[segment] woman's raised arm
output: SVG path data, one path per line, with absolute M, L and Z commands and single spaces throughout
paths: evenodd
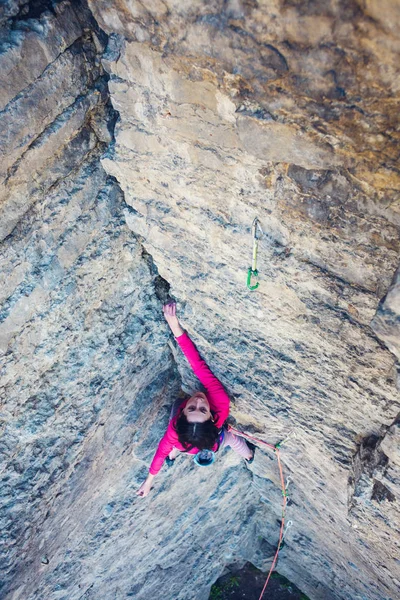
M 163 306 L 164 315 L 177 341 L 188 361 L 194 373 L 199 380 L 205 387 L 212 410 L 217 413 L 216 424 L 219 428 L 224 423 L 229 414 L 230 400 L 222 384 L 219 380 L 213 373 L 199 353 L 196 347 L 186 332 L 182 329 L 176 316 L 176 303 L 171 303 Z

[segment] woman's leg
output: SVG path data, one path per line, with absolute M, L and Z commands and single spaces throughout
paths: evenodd
M 240 455 L 249 460 L 253 457 L 253 452 L 246 443 L 245 439 L 232 433 L 228 431 L 224 431 L 224 437 L 223 446 L 229 446 L 236 452 Z

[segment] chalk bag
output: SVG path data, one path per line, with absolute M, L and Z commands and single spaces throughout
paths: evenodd
M 206 467 L 212 465 L 215 460 L 215 453 L 211 450 L 206 449 L 199 451 L 194 457 L 194 461 L 196 465 L 202 467 Z

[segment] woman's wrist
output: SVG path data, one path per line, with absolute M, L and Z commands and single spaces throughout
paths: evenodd
M 167 320 L 169 326 L 174 336 L 174 337 L 178 337 L 184 333 L 184 331 L 180 325 L 178 320 L 175 316 L 175 318 L 171 318 Z
M 174 337 L 178 337 L 182 335 L 184 332 L 184 331 L 180 325 L 179 322 L 176 326 L 172 327 L 171 328 L 172 334 L 173 332 Z

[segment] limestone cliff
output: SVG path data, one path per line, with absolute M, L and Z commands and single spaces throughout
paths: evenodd
M 183 323 L 232 397 L 232 415 L 239 426 L 275 443 L 293 429 L 297 435 L 282 450 L 285 473 L 291 477 L 290 530 L 277 568 L 313 599 L 396 600 L 400 583 L 399 549 L 400 437 L 398 382 L 399 332 L 399 172 L 398 168 L 399 10 L 396 0 L 308 0 L 151 2 L 91 0 L 87 3 L 11 0 L 2 4 L 1 89 L 1 266 L 2 438 L 1 526 L 4 533 L 2 592 L 7 600 L 126 599 L 206 600 L 211 585 L 229 563 L 248 560 L 267 569 L 276 546 L 280 514 L 279 480 L 274 457 L 259 451 L 250 472 L 230 451 L 224 451 L 213 469 L 195 469 L 184 456 L 158 476 L 152 495 L 141 501 L 135 495 L 177 395 L 197 386 L 169 336 L 160 313 L 169 291 L 177 300 Z M 259 246 L 260 287 L 252 293 L 245 286 L 252 253 L 251 223 L 257 215 L 265 232 Z

